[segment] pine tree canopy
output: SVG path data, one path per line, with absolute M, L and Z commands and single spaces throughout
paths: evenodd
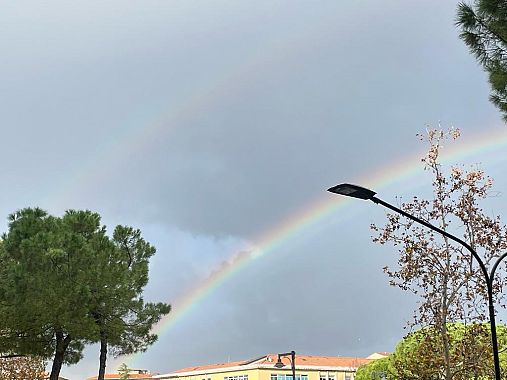
M 477 0 L 472 4 L 467 4 L 463 2 L 458 5 L 457 20 L 457 24 L 461 30 L 460 37 L 472 52 L 488 74 L 492 91 L 490 95 L 490 100 L 501 112 L 505 121 L 507 122 L 507 1 L 503 0 Z

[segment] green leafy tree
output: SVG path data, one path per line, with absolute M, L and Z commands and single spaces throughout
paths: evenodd
M 170 311 L 170 306 L 163 303 L 145 303 L 142 297 L 143 290 L 148 281 L 148 268 L 149 260 L 155 252 L 155 248 L 143 239 L 139 230 L 124 226 L 117 226 L 111 240 L 103 241 L 97 249 L 100 254 L 96 265 L 97 280 L 92 289 L 93 299 L 91 313 L 98 329 L 100 346 L 99 371 L 98 380 L 104 380 L 108 348 L 113 352 L 114 356 L 125 355 L 145 350 L 157 340 L 157 335 L 151 332 L 151 327 Z
M 374 361 L 358 369 L 355 380 L 372 380 L 381 379 L 380 374 L 387 380 L 407 379 L 418 380 L 439 380 L 445 378 L 447 364 L 443 355 L 439 328 L 427 327 L 411 333 L 398 344 L 393 354 L 386 358 Z M 492 379 L 491 372 L 493 362 L 488 324 L 475 324 L 449 323 L 446 330 L 449 334 L 452 380 L 463 380 L 476 379 L 485 380 Z M 507 363 L 507 328 L 503 325 L 497 326 L 502 367 L 505 368 Z
M 502 112 L 504 120 L 507 122 L 507 2 L 504 0 L 475 0 L 471 5 L 463 2 L 458 5 L 457 20 L 457 24 L 461 30 L 460 37 L 465 43 L 483 66 L 488 74 L 492 92 L 490 96 L 490 101 Z
M 84 345 L 93 335 L 95 326 L 88 314 L 88 308 L 90 297 L 90 284 L 94 280 L 87 269 L 93 263 L 94 253 L 91 247 L 90 240 L 102 234 L 99 223 L 100 219 L 98 215 L 87 211 L 70 211 L 60 218 L 54 217 L 37 208 L 26 208 L 9 216 L 9 231 L 3 235 L 0 257 L 0 351 L 23 355 L 33 355 L 52 360 L 50 379 L 57 380 L 63 363 L 76 363 L 80 359 Z
M 357 380 L 396 380 L 398 379 L 396 371 L 392 364 L 392 359 L 389 357 L 374 360 L 366 365 L 361 366 L 356 372 L 354 379 Z
M 130 370 L 128 366 L 124 363 L 121 363 L 123 364 L 119 367 L 118 372 L 120 376 L 120 380 L 129 380 L 130 378 Z
M 421 350 L 418 360 L 428 368 L 443 368 L 443 372 L 438 374 L 443 379 L 452 380 L 462 364 L 453 358 L 470 356 L 467 346 L 461 346 L 461 353 L 455 353 L 453 347 L 453 332 L 447 330 L 452 322 L 476 323 L 488 320 L 486 283 L 478 265 L 474 262 L 466 249 L 416 223 L 397 214 L 387 214 L 387 223 L 383 227 L 371 226 L 376 233 L 373 241 L 383 244 L 392 243 L 399 251 L 398 266 L 384 268 L 390 279 L 390 283 L 419 297 L 418 307 L 411 322 L 413 328 L 429 327 L 426 351 Z M 502 225 L 499 217 L 493 217 L 483 211 L 479 205 L 480 201 L 486 198 L 492 186 L 492 180 L 476 167 L 466 170 L 460 166 L 445 169 L 440 162 L 440 151 L 445 140 L 459 138 L 459 130 L 442 131 L 430 129 L 424 138 L 429 144 L 428 154 L 422 159 L 426 170 L 433 176 L 432 189 L 433 198 L 427 200 L 416 197 L 399 205 L 403 210 L 462 238 L 481 255 L 487 267 L 507 250 L 507 227 Z M 498 304 L 503 304 L 502 287 L 506 285 L 506 277 L 500 270 L 496 275 L 493 291 Z M 470 348 L 486 339 L 483 330 L 467 330 Z M 488 359 L 481 356 L 476 360 L 477 366 Z M 432 363 L 435 357 L 441 358 L 443 365 Z M 427 363 L 422 355 L 427 352 Z

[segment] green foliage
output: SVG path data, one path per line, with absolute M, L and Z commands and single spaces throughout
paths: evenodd
M 80 359 L 84 343 L 91 333 L 94 326 L 87 316 L 90 277 L 86 270 L 93 258 L 87 239 L 98 230 L 98 215 L 87 211 L 79 212 L 68 212 L 61 218 L 49 216 L 45 211 L 36 208 L 21 210 L 9 216 L 9 232 L 4 234 L 0 260 L 2 264 L 0 270 L 0 298 L 3 302 L 0 307 L 0 321 L 1 325 L 0 349 L 4 352 L 14 352 L 19 354 L 38 355 L 46 359 L 54 355 L 58 347 L 63 350 L 61 360 L 67 363 L 75 363 Z
M 457 379 L 460 372 L 455 373 L 457 367 L 463 372 L 474 359 L 474 352 L 464 349 L 458 350 L 454 342 L 456 331 L 448 331 L 448 328 L 459 329 L 453 322 L 466 322 L 468 326 L 481 326 L 477 323 L 488 321 L 488 288 L 481 268 L 471 255 L 470 251 L 460 244 L 456 244 L 444 235 L 436 234 L 421 224 L 407 219 L 397 213 L 387 215 L 387 224 L 382 227 L 371 225 L 376 234 L 373 241 L 383 244 L 393 244 L 400 253 L 396 266 L 383 268 L 390 280 L 390 284 L 411 292 L 418 297 L 418 306 L 410 323 L 411 327 L 433 327 L 423 330 L 425 340 L 418 342 L 418 347 L 422 347 L 418 355 L 418 361 L 411 364 L 404 375 L 410 378 L 412 370 L 420 374 L 424 369 L 434 371 L 426 373 L 426 379 L 438 378 L 449 380 Z M 416 197 L 400 204 L 400 209 L 442 229 L 448 233 L 459 237 L 472 247 L 486 267 L 491 267 L 507 250 L 507 226 L 503 225 L 499 216 L 493 217 L 481 208 L 480 203 L 488 196 L 493 184 L 492 179 L 476 166 L 467 170 L 460 166 L 446 168 L 440 163 L 441 147 L 447 139 L 457 139 L 461 133 L 455 129 L 445 131 L 429 129 L 426 137 L 420 137 L 429 143 L 428 152 L 422 160 L 426 170 L 432 174 L 432 198 L 427 199 Z M 474 332 L 468 330 L 461 340 L 467 341 L 470 347 L 477 345 L 483 347 L 490 346 L 489 335 L 477 328 Z M 495 274 L 495 285 L 492 292 L 498 306 L 505 306 L 505 296 L 501 290 L 507 283 L 507 279 L 503 270 Z M 475 351 L 478 356 L 485 362 L 483 353 Z
M 356 372 L 355 376 L 355 380 L 396 380 L 398 379 L 396 371 L 392 364 L 392 361 L 390 357 L 375 360 L 366 365 L 361 366 Z
M 150 332 L 152 326 L 170 311 L 170 306 L 163 303 L 145 303 L 142 297 L 143 290 L 148 281 L 148 268 L 149 260 L 156 252 L 155 248 L 143 239 L 140 231 L 126 226 L 116 226 L 112 239 L 102 242 L 99 249 L 100 253 L 94 269 L 97 279 L 92 288 L 92 299 L 91 312 L 97 327 L 98 334 L 97 339 L 101 344 L 101 353 L 99 372 L 99 380 L 103 377 L 105 370 L 105 353 L 109 347 L 115 356 L 144 351 L 157 340 L 157 336 Z
M 373 361 L 367 365 L 360 368 L 356 374 L 356 380 L 368 380 L 381 379 L 380 374 L 384 375 L 387 380 L 401 379 L 426 380 L 438 380 L 445 377 L 446 367 L 444 356 L 442 352 L 441 335 L 434 327 L 428 327 L 416 331 L 410 334 L 398 343 L 394 352 L 389 357 Z M 452 379 L 458 380 L 479 379 L 484 380 L 493 378 L 493 360 L 491 350 L 489 323 L 477 323 L 466 325 L 462 323 L 449 323 L 446 330 L 450 344 L 450 365 Z M 498 324 L 497 329 L 501 363 L 503 368 L 507 368 L 507 327 Z
M 54 358 L 50 379 L 57 379 L 62 365 L 76 363 L 81 359 L 84 345 L 91 342 L 101 342 L 101 351 L 99 377 L 104 373 L 108 345 L 112 346 L 115 354 L 127 354 L 146 350 L 158 337 L 150 331 L 154 323 L 170 311 L 170 306 L 162 303 L 145 303 L 142 297 L 143 290 L 148 281 L 148 265 L 150 257 L 155 253 L 155 248 L 141 237 L 141 232 L 130 227 L 117 226 L 112 237 L 107 236 L 105 227 L 100 225 L 100 215 L 87 211 L 68 210 L 61 218 L 50 216 L 44 210 L 26 208 L 9 216 L 9 229 L 0 242 L 0 352 L 39 356 L 45 359 Z
M 130 370 L 126 364 L 125 363 L 121 363 L 123 364 L 119 367 L 118 372 L 120 376 L 120 380 L 129 380 L 130 378 L 129 374 Z
M 460 37 L 473 53 L 489 75 L 489 81 L 492 88 L 490 99 L 495 106 L 502 112 L 504 120 L 507 121 L 507 3 L 503 0 L 476 0 L 471 4 L 461 3 L 458 5 L 457 20 L 457 24 L 461 29 Z

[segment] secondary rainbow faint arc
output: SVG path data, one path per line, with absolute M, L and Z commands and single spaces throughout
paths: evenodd
M 290 33 L 274 37 L 266 42 L 262 48 L 254 49 L 246 59 L 234 67 L 224 67 L 224 71 L 207 81 L 185 91 L 178 100 L 167 105 L 166 109 L 159 114 L 154 116 L 140 128 L 126 128 L 116 139 L 105 142 L 98 148 L 98 152 L 82 163 L 81 167 L 74 170 L 74 177 L 65 179 L 59 190 L 48 198 L 62 205 L 68 196 L 74 193 L 74 189 L 92 184 L 96 187 L 123 158 L 142 154 L 157 145 L 175 129 L 192 119 L 205 115 L 211 105 L 222 104 L 227 98 L 231 98 L 241 90 L 243 86 L 254 82 L 268 67 L 291 60 L 299 55 L 303 55 L 314 46 L 314 41 L 319 39 L 321 35 L 328 35 L 330 30 L 328 24 L 322 23 L 308 32 L 301 35 Z
M 172 303 L 173 311 L 154 328 L 154 332 L 162 335 L 168 331 L 180 320 L 227 279 L 255 260 L 271 252 L 311 225 L 318 223 L 350 202 L 344 198 L 323 195 L 319 198 L 288 218 L 283 222 L 268 231 L 256 240 L 256 248 L 236 254 L 197 286 L 183 295 L 180 299 Z M 507 146 L 507 130 L 505 125 L 482 134 L 461 139 L 454 143 L 450 142 L 451 147 L 442 149 L 444 153 L 441 157 L 441 161 L 445 163 L 489 152 L 493 152 L 502 147 Z M 422 168 L 421 158 L 422 152 L 382 167 L 367 175 L 348 181 L 376 189 L 379 189 L 415 176 Z M 140 354 L 131 357 L 128 361 L 132 363 Z M 335 184 L 323 184 L 323 190 L 327 187 Z

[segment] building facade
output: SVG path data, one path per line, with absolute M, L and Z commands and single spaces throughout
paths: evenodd
M 153 379 L 188 380 L 292 380 L 292 368 L 290 359 L 286 357 L 281 357 L 284 367 L 280 368 L 274 367 L 278 360 L 278 354 L 269 354 L 255 359 L 218 364 L 184 368 L 170 373 L 154 376 Z M 342 357 L 312 356 L 296 355 L 295 363 L 296 375 L 296 380 L 353 380 L 355 372 L 359 366 L 369 363 L 372 359 L 364 358 Z

